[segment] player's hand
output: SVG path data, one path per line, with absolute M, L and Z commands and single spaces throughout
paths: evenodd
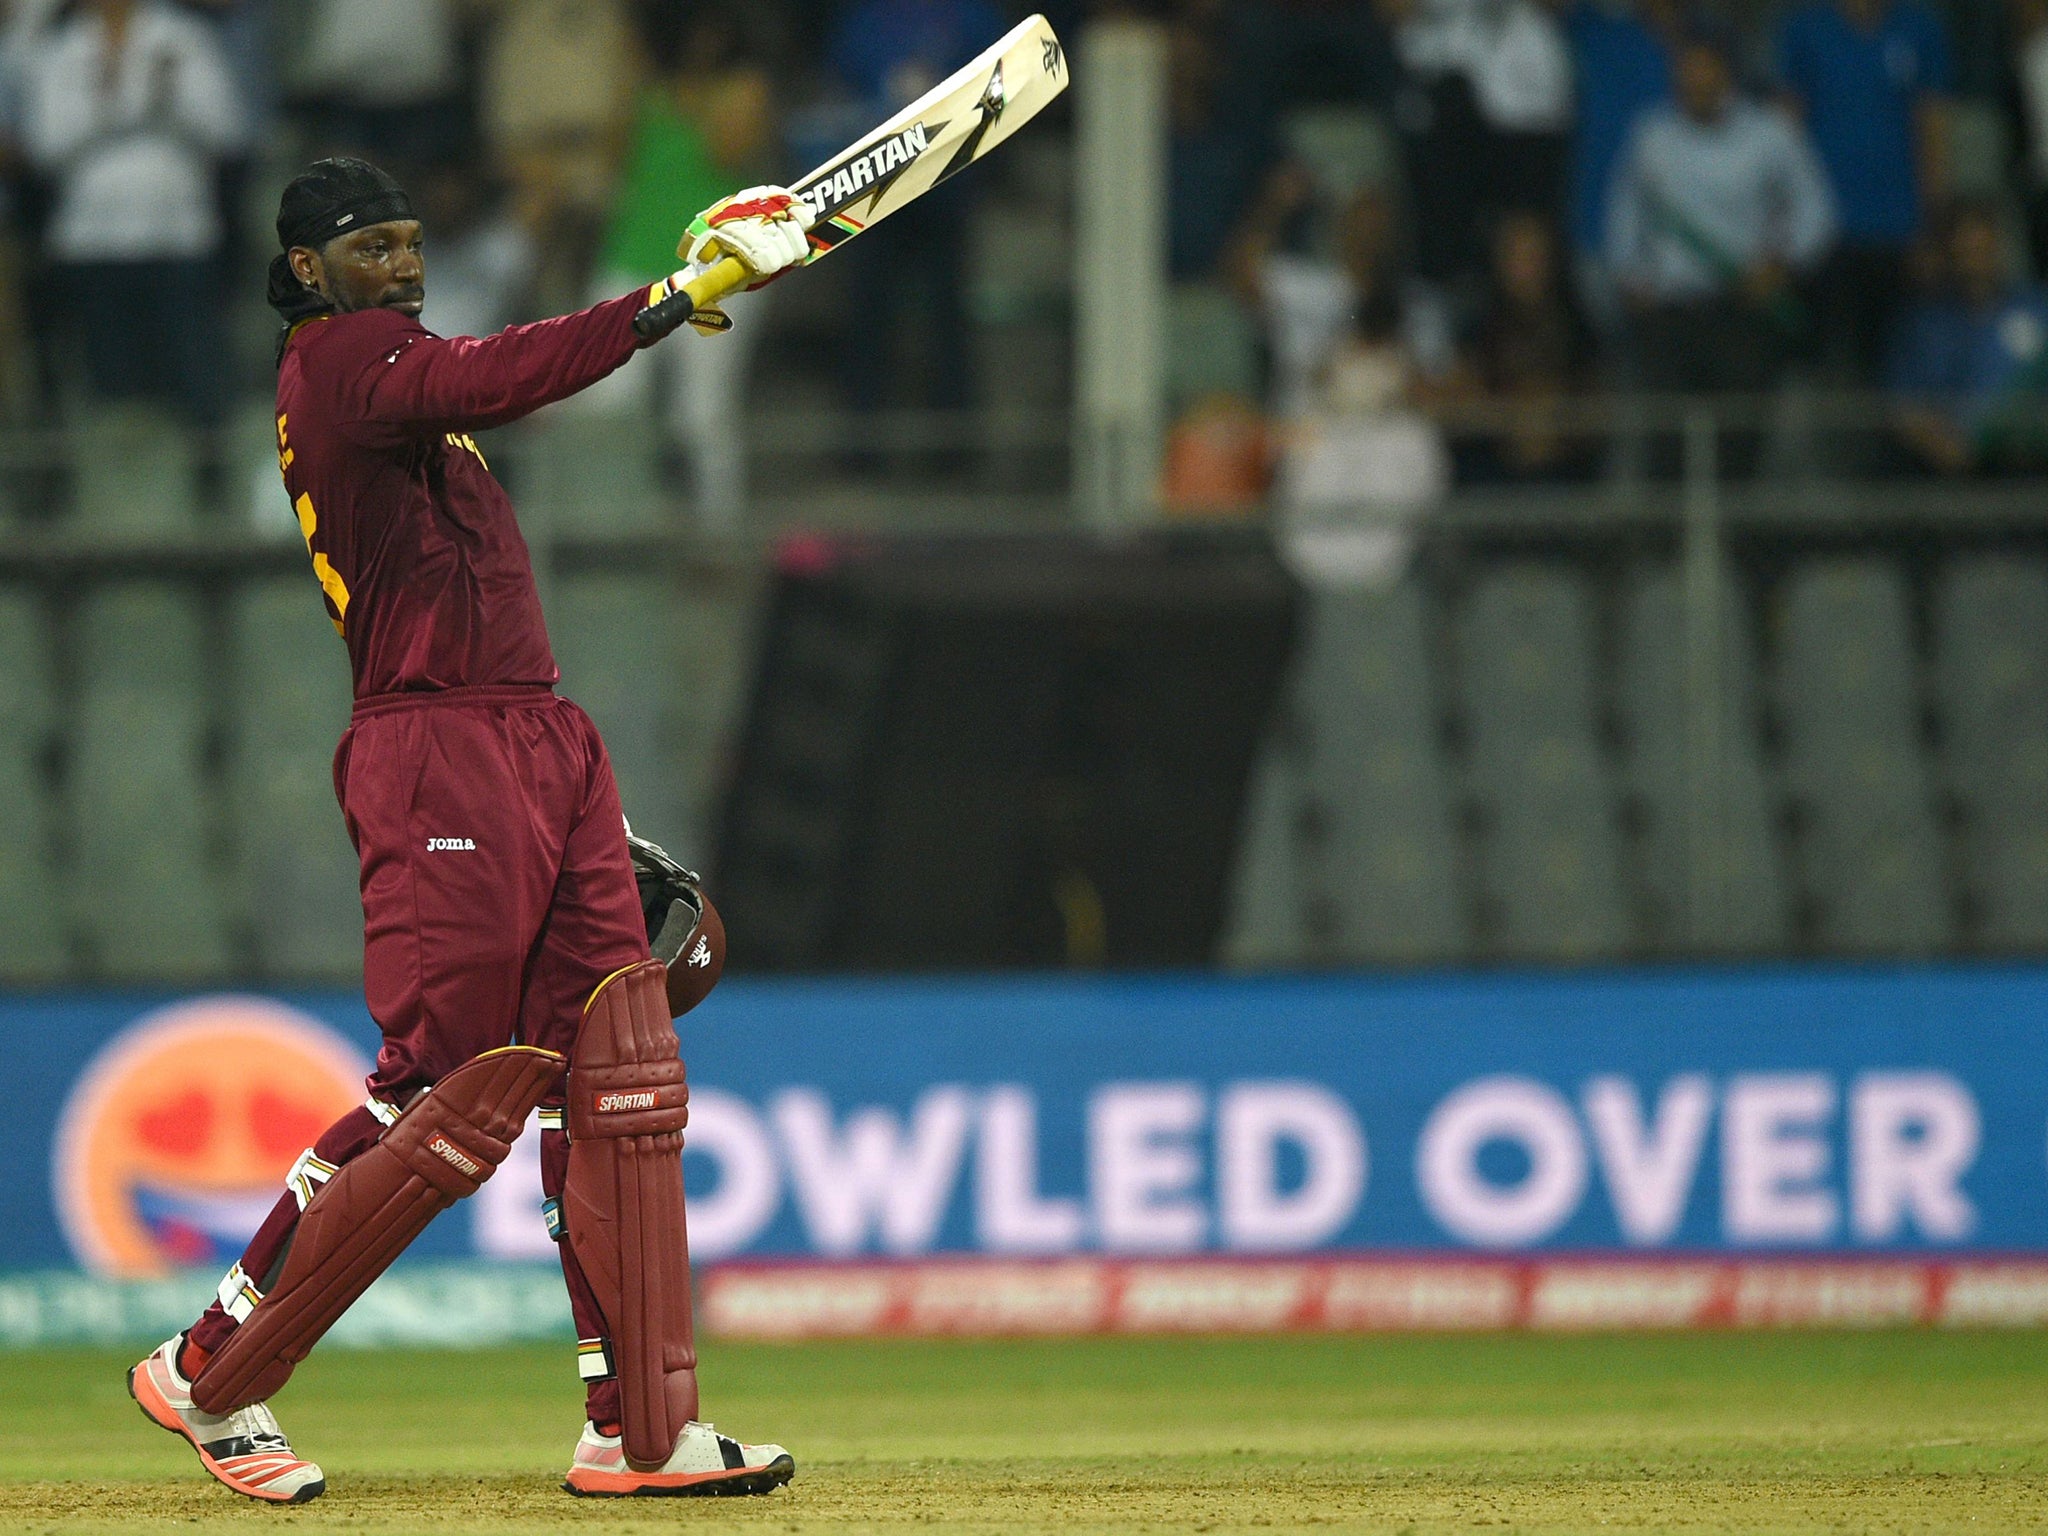
M 814 215 L 810 207 L 783 187 L 763 186 L 746 189 L 706 209 L 694 219 L 678 251 L 696 272 L 706 270 L 727 255 L 738 258 L 749 270 L 748 289 L 758 288 L 807 256 L 809 249 L 807 231 Z

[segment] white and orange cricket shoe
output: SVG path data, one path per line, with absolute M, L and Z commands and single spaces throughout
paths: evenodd
M 206 1471 L 231 1490 L 257 1500 L 280 1503 L 303 1503 L 319 1496 L 326 1488 L 320 1467 L 295 1455 L 268 1407 L 260 1402 L 223 1415 L 210 1415 L 192 1404 L 189 1382 L 178 1372 L 177 1355 L 183 1339 L 181 1334 L 166 1342 L 128 1373 L 128 1389 L 146 1416 L 163 1429 L 182 1436 L 194 1447 Z
M 793 1458 L 781 1445 L 748 1445 L 716 1432 L 711 1424 L 692 1421 L 680 1433 L 673 1455 L 658 1471 L 641 1473 L 628 1465 L 620 1437 L 602 1435 L 594 1424 L 586 1422 L 563 1487 L 579 1497 L 763 1495 L 789 1482 L 797 1471 Z

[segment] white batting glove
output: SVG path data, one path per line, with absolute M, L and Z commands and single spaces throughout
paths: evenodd
M 707 208 L 694 219 L 678 252 L 696 273 L 706 270 L 727 254 L 736 257 L 750 270 L 749 289 L 760 287 L 790 267 L 803 262 L 811 251 L 806 233 L 814 216 L 808 205 L 781 186 L 765 186 L 746 189 Z

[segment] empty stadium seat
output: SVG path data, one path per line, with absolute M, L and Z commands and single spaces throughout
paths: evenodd
M 52 855 L 54 808 L 45 759 L 54 723 L 53 676 L 48 611 L 38 594 L 18 588 L 0 589 L 0 682 L 0 810 L 7 830 L 0 838 L 0 983 L 47 982 L 63 975 L 69 960 L 64 893 Z
M 1465 597 L 1458 626 L 1460 699 L 1468 747 L 1468 787 L 1481 812 L 1480 887 L 1490 915 L 1491 947 L 1507 956 L 1577 961 L 1621 954 L 1634 937 L 1624 882 L 1614 777 L 1597 740 L 1597 629 L 1591 584 L 1574 569 L 1541 561 L 1515 560 L 1482 571 Z
M 1635 567 L 1622 582 L 1615 699 L 1625 745 L 1625 775 L 1639 811 L 1638 877 L 1648 900 L 1650 932 L 1657 947 L 1716 952 L 1756 952 L 1777 949 L 1791 938 L 1791 906 L 1758 733 L 1756 658 L 1746 607 L 1731 586 L 1721 615 L 1720 791 L 1704 812 L 1710 819 L 1699 852 L 1711 861 L 1697 881 L 1709 893 L 1707 909 L 1693 912 L 1694 795 L 1697 776 L 1687 727 L 1687 646 L 1681 577 L 1673 566 L 1660 564 Z
M 2015 753 L 2031 757 L 2048 747 L 2048 564 L 2037 558 L 1980 554 L 1950 560 L 1937 575 L 1932 592 L 1932 633 L 1936 699 L 1953 772 L 1964 781 L 2004 773 Z
M 1942 846 L 1930 807 L 1930 788 L 1922 759 L 1877 743 L 1844 747 L 1792 777 L 1807 811 L 1802 842 L 1803 866 L 1816 908 L 1816 935 L 1823 948 L 1833 951 L 1922 955 L 1944 952 L 1954 944 L 1954 926 L 1947 893 Z
M 73 633 L 79 680 L 73 708 L 71 799 L 78 925 L 100 975 L 112 980 L 191 980 L 217 975 L 228 969 L 230 948 L 206 763 L 210 727 L 209 668 L 199 602 L 182 587 L 121 580 L 95 588 L 79 604 Z
M 659 479 L 659 434 L 642 413 L 610 414 L 593 409 L 552 414 L 524 429 L 516 443 L 520 513 L 531 543 L 538 545 L 550 534 L 641 531 L 664 524 L 668 499 Z M 499 451 L 495 443 L 485 451 L 495 456 Z
M 1422 585 L 1413 580 L 1385 589 L 1319 592 L 1310 601 L 1298 662 L 1294 693 L 1304 745 L 1304 787 L 1319 832 L 1305 901 L 1323 903 L 1334 958 L 1403 963 L 1450 960 L 1469 954 L 1471 939 L 1459 883 L 1452 785 L 1444 763 Z
M 1994 554 L 1953 558 L 1938 574 L 1933 587 L 1932 620 L 1937 709 L 1943 728 L 1943 775 L 1961 809 L 1962 878 L 1972 897 L 1974 943 L 1990 950 L 2037 952 L 2048 948 L 2048 567 L 2038 558 Z
M 1879 739 L 1905 746 L 1917 740 L 1917 666 L 1911 632 L 1909 595 L 1903 573 L 1894 562 L 1877 556 L 1811 560 L 1788 576 L 1777 598 L 1777 636 L 1781 662 L 1777 676 L 1776 700 L 1788 737 L 1804 747 L 1842 738 L 1860 741 Z
M 1816 942 L 1830 951 L 1903 954 L 1939 953 L 1953 945 L 1955 933 L 1931 781 L 1919 733 L 1918 677 L 1905 580 L 1895 564 L 1875 557 L 1815 560 L 1789 574 L 1778 597 L 1775 692 L 1783 738 L 1785 783 L 1801 810 L 1800 875 L 1813 908 Z
M 1216 284 L 1178 283 L 1170 291 L 1167 315 L 1167 396 L 1170 410 L 1175 412 L 1216 394 L 1254 400 L 1260 393 L 1257 327 L 1239 299 Z
M 338 979 L 359 973 L 363 935 L 357 864 L 334 793 L 331 761 L 350 712 L 350 670 L 347 652 L 329 620 L 310 574 L 251 578 L 230 600 L 228 634 L 233 694 L 229 773 L 233 838 L 255 963 L 266 978 Z
M 192 433 L 178 417 L 161 407 L 141 403 L 101 402 L 83 407 L 69 433 L 75 516 L 85 531 L 98 535 L 173 536 L 189 533 L 194 526 L 196 498 Z
M 693 685 L 690 646 L 672 576 L 665 574 L 586 572 L 562 577 L 550 591 L 548 609 L 550 635 L 562 674 L 561 691 L 592 715 L 608 747 L 626 813 L 636 832 L 662 843 L 688 865 L 701 811 L 689 802 L 676 759 L 677 720 L 674 700 Z
M 1277 730 L 1271 733 L 1253 768 L 1240 821 L 1230 883 L 1226 895 L 1226 914 L 1220 953 L 1225 964 L 1237 968 L 1280 968 L 1309 961 L 1300 842 L 1303 768 L 1294 746 Z

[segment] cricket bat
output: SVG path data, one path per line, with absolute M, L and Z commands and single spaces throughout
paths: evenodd
M 790 187 L 812 211 L 807 266 L 994 149 L 1065 89 L 1069 75 L 1062 45 L 1043 16 L 1033 15 L 965 67 Z M 728 256 L 657 304 L 640 310 L 633 322 L 635 333 L 648 340 L 669 334 L 700 307 L 736 290 L 748 280 L 748 268 Z

